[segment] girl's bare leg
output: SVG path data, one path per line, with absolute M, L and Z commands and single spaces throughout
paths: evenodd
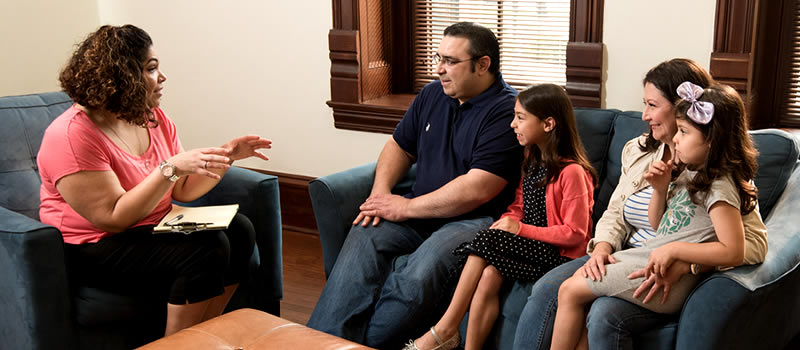
M 167 320 L 165 330 L 165 336 L 168 336 L 181 330 L 192 326 L 203 321 L 203 319 L 211 299 L 206 300 L 194 303 L 189 303 L 181 305 L 167 303 Z
M 578 350 L 587 350 L 589 349 L 588 338 L 588 331 L 587 327 L 584 326 L 580 340 L 576 348 Z
M 502 285 L 503 277 L 494 266 L 488 265 L 484 269 L 471 303 L 465 346 L 465 350 L 478 349 L 482 349 L 483 345 L 487 338 L 495 322 L 499 312 L 499 291 Z
M 434 328 L 442 341 L 446 341 L 457 334 L 459 325 L 467 311 L 479 280 L 487 263 L 483 258 L 475 255 L 469 255 L 462 271 L 452 300 L 442 318 L 436 324 Z M 430 331 L 414 341 L 419 349 L 432 349 L 438 345 Z
M 206 311 L 203 317 L 203 321 L 213 318 L 222 314 L 224 310 L 238 286 L 239 283 L 224 287 L 224 293 L 216 297 L 210 299 L 210 301 Z
M 585 306 L 597 298 L 590 290 L 584 278 L 581 274 L 583 270 L 578 270 L 573 276 L 563 282 L 559 290 L 558 297 L 558 303 L 552 340 L 551 349 L 570 350 L 576 349 L 585 330 L 586 315 L 585 314 Z

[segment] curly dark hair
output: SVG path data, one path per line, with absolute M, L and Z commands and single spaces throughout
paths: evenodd
M 147 126 L 157 125 L 152 112 L 153 106 L 148 105 L 148 93 L 143 72 L 152 40 L 145 31 L 133 25 L 115 26 L 105 25 L 89 35 L 78 47 L 58 77 L 63 89 L 74 102 L 91 109 L 103 109 L 118 115 L 118 118 L 134 125 Z
M 696 62 L 692 60 L 684 58 L 676 58 L 662 62 L 648 71 L 642 82 L 643 85 L 650 83 L 654 85 L 670 103 L 674 103 L 678 99 L 677 88 L 682 82 L 689 81 L 703 88 L 707 87 L 714 81 L 710 74 Z M 644 152 L 650 152 L 654 151 L 660 147 L 661 143 L 652 136 L 652 132 L 647 132 L 647 137 L 644 144 L 639 144 L 640 150 Z
M 557 180 L 561 170 L 569 164 L 576 163 L 589 172 L 593 180 L 593 184 L 597 186 L 598 176 L 590 162 L 578 133 L 572 104 L 564 88 L 554 84 L 540 84 L 531 86 L 522 91 L 518 94 L 517 99 L 523 108 L 537 118 L 545 119 L 549 117 L 554 118 L 556 125 L 549 135 L 543 151 L 536 145 L 532 144 L 525 147 L 527 155 L 523 162 L 523 172 L 527 175 L 534 169 L 543 166 L 546 170 L 546 176 L 536 186 L 544 186 Z
M 710 146 L 707 159 L 688 186 L 688 191 L 693 202 L 699 203 L 702 198 L 708 195 L 712 182 L 717 178 L 728 175 L 732 177 L 737 188 L 741 203 L 740 212 L 744 215 L 754 210 L 757 202 L 757 189 L 750 181 L 754 178 L 758 167 L 756 158 L 758 153 L 747 130 L 748 121 L 744 104 L 737 91 L 730 86 L 716 83 L 712 83 L 697 100 L 711 102 L 714 106 L 713 116 L 710 123 L 703 125 L 695 122 L 686 116 L 686 112 L 691 106 L 690 102 L 680 99 L 676 104 L 676 110 L 677 118 L 688 122 L 700 130 Z

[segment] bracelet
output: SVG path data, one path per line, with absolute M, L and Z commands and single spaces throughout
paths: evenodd
M 693 263 L 691 264 L 690 265 L 690 271 L 692 275 L 699 275 L 701 272 L 701 268 L 699 264 Z

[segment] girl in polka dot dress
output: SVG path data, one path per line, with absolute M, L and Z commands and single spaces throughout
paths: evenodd
M 584 255 L 592 227 L 591 215 L 596 174 L 591 166 L 577 132 L 572 105 L 563 88 L 552 84 L 543 84 L 531 87 L 519 93 L 515 107 L 515 117 L 511 124 L 521 145 L 525 147 L 526 158 L 523 163 L 523 175 L 513 203 L 508 207 L 508 211 L 488 229 L 477 232 L 475 239 L 459 246 L 454 253 L 465 256 L 465 263 L 452 300 L 442 319 L 419 339 L 409 342 L 405 349 L 453 349 L 461 343 L 458 327 L 466 312 L 470 311 L 466 340 L 466 349 L 481 349 L 499 313 L 499 291 L 504 281 L 535 281 L 551 269 L 565 262 Z

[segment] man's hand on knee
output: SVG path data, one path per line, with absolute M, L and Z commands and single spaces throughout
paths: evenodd
M 377 216 L 371 216 L 367 215 L 362 211 L 361 211 L 353 222 L 352 224 L 354 225 L 358 225 L 359 223 L 362 227 L 366 227 L 370 224 L 370 220 L 372 222 L 372 226 L 376 226 L 380 223 L 381 218 Z
M 395 222 L 401 222 L 410 219 L 407 213 L 410 199 L 398 195 L 388 194 L 370 196 L 359 208 L 361 210 L 359 217 L 363 216 L 368 217 L 387 220 Z M 367 221 L 362 217 L 362 226 L 366 226 Z M 373 226 L 378 224 L 373 218 Z M 357 217 L 356 222 L 359 221 Z

